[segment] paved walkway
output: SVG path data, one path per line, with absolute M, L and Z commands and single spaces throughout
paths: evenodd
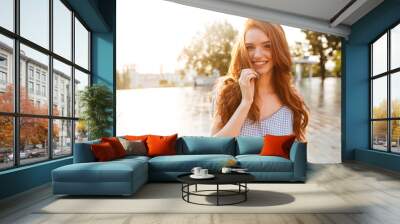
M 306 79 L 297 86 L 303 95 L 307 105 L 310 109 L 310 122 L 308 128 L 308 161 L 312 163 L 341 163 L 341 80 L 336 78 L 327 78 L 322 86 L 319 78 L 314 78 L 310 80 Z

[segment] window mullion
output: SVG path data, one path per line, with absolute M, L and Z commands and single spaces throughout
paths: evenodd
M 74 21 L 75 16 L 75 12 L 73 11 L 72 10 L 71 21 L 72 25 L 72 29 L 71 36 L 72 34 L 71 42 L 72 50 L 71 48 L 72 62 L 73 66 L 71 68 L 71 92 L 72 90 L 71 101 L 72 105 L 71 106 L 71 117 L 75 118 L 75 19 Z M 71 140 L 71 144 L 72 156 L 74 153 L 75 133 L 76 119 L 71 122 L 72 124 Z
M 387 93 L 388 101 L 387 109 L 388 111 L 388 117 L 390 118 L 392 117 L 391 108 L 391 75 L 390 72 L 387 76 L 387 82 L 388 88 L 387 86 L 388 91 Z M 390 29 L 389 29 L 387 33 L 387 71 L 390 71 Z M 392 141 L 391 137 L 392 129 L 392 120 L 388 121 L 388 139 L 389 143 L 388 146 L 388 152 L 391 152 Z
M 49 116 L 48 125 L 48 145 L 49 159 L 53 159 L 53 137 L 52 139 L 53 131 L 53 118 L 52 120 L 53 112 L 53 77 L 53 59 L 52 55 L 49 55 L 49 61 L 48 82 L 48 92 L 49 90 L 48 99 L 49 108 L 48 112 L 50 117 Z M 50 52 L 53 52 L 53 0 L 49 0 L 49 48 Z
M 14 42 L 14 79 L 14 110 L 15 114 L 19 114 L 20 110 L 20 104 L 19 106 L 20 96 L 20 46 L 19 39 L 15 37 Z M 14 142 L 14 166 L 16 167 L 20 165 L 20 156 L 19 152 L 20 138 L 19 139 L 20 133 L 20 118 L 14 115 L 14 136 L 13 134 Z M 17 35 L 19 35 L 20 27 L 19 11 L 20 7 L 20 0 L 14 0 L 14 29 Z
M 373 149 L 373 120 L 372 122 L 373 116 L 373 81 L 372 77 L 373 67 L 373 59 L 372 61 L 373 55 L 373 47 L 372 43 L 369 47 L 370 52 L 369 63 L 370 64 L 369 69 L 370 69 L 369 74 L 369 83 L 370 87 L 369 96 L 369 115 L 370 121 L 369 125 L 370 125 L 369 129 L 370 133 L 369 135 L 370 141 L 369 140 L 370 148 L 371 149 Z

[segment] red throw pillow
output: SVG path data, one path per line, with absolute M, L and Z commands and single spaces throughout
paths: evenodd
M 112 160 L 117 158 L 117 155 L 116 157 L 115 152 L 110 143 L 106 142 L 104 142 L 97 144 L 93 144 L 91 145 L 91 149 L 97 161 L 107 161 Z
M 264 136 L 264 144 L 262 149 L 260 153 L 260 155 L 265 156 L 278 156 L 283 157 L 289 159 L 290 157 L 290 149 L 296 137 L 295 135 L 276 136 L 272 135 L 268 135 Z
M 114 150 L 117 157 L 118 158 L 125 157 L 126 155 L 126 151 L 123 147 L 123 146 L 118 139 L 119 138 L 113 137 L 103 137 L 102 139 L 101 137 L 101 142 L 106 142 L 110 143 L 110 144 Z
M 174 155 L 176 154 L 176 150 L 175 145 L 176 147 L 177 134 L 173 134 L 175 135 L 167 136 L 148 135 L 146 142 L 148 147 L 148 156 L 155 157 L 153 156 L 168 155 Z

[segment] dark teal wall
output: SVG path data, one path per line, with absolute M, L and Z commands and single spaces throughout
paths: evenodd
M 13 195 L 47 183 L 51 180 L 51 171 L 56 168 L 62 166 L 67 165 L 72 163 L 72 157 L 62 159 L 58 160 L 48 161 L 43 163 L 26 166 L 10 170 L 0 172 L 0 199 L 11 196 Z
M 114 103 L 116 100 L 116 82 L 115 84 L 116 70 L 115 66 L 116 64 L 116 1 L 107 1 L 103 0 L 98 2 L 99 10 L 104 17 L 107 25 L 108 23 L 109 31 L 107 32 L 93 32 L 91 40 L 92 42 L 92 49 L 91 53 L 92 57 L 92 83 L 99 83 L 104 84 L 112 90 L 114 98 Z M 110 134 L 115 135 L 116 119 L 115 102 L 114 104 L 113 117 L 109 119 L 113 119 L 113 126 L 109 130 Z
M 103 83 L 110 87 L 113 91 L 115 97 L 115 87 L 114 82 L 115 78 L 115 30 L 116 4 L 115 0 L 67 0 L 66 2 L 70 4 L 72 8 L 76 11 L 92 32 L 91 44 L 92 43 L 91 59 L 92 83 Z M 72 163 L 72 157 L 50 161 L 0 172 L 0 199 L 16 194 L 47 183 L 51 180 L 51 171 L 56 168 L 62 166 Z M 111 132 L 115 132 L 115 128 L 109 127 Z M 114 113 L 114 127 L 115 127 L 115 111 Z
M 92 83 L 99 83 L 104 84 L 109 87 L 112 91 L 114 97 L 116 94 L 114 84 L 114 53 L 114 37 L 113 33 L 93 33 L 92 36 Z M 115 129 L 112 127 L 110 127 L 109 131 L 111 135 L 115 135 Z M 115 121 L 115 114 L 112 119 Z M 115 106 L 114 108 L 114 115 L 115 113 Z M 115 96 L 114 101 L 115 103 Z
M 369 146 L 369 107 L 370 103 L 369 94 L 369 48 L 368 44 L 394 24 L 400 21 L 400 0 L 386 0 L 356 23 L 351 28 L 351 34 L 348 40 L 343 42 L 343 53 L 344 75 L 343 77 L 344 87 L 342 108 L 344 121 L 342 127 L 343 136 L 342 155 L 342 160 L 357 160 L 391 169 L 397 169 L 400 165 L 400 160 L 397 161 L 398 166 L 393 163 L 393 159 L 400 158 L 392 155 L 391 160 L 387 159 L 387 155 L 381 156 L 379 152 L 368 150 Z M 364 151 L 356 153 L 355 149 Z M 379 160 L 379 163 L 375 162 Z

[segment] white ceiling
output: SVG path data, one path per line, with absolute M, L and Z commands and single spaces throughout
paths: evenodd
M 350 27 L 363 16 L 384 1 L 382 0 L 167 0 L 182 4 L 220 12 L 246 17 L 269 21 L 295 27 L 347 37 L 351 31 Z M 348 4 L 350 5 L 342 13 L 338 14 Z M 333 19 L 337 13 L 338 15 L 336 20 Z

